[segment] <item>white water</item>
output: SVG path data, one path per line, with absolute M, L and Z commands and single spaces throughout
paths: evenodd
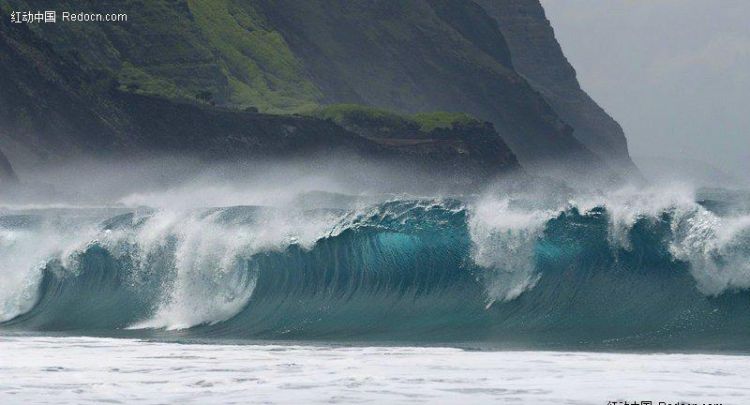
M 745 214 L 735 214 L 728 216 L 718 216 L 697 203 L 695 192 L 691 187 L 673 185 L 666 187 L 651 187 L 643 190 L 627 189 L 611 192 L 604 196 L 585 199 L 576 204 L 584 213 L 597 206 L 605 207 L 610 218 L 610 244 L 630 250 L 629 232 L 639 219 L 647 218 L 652 221 L 658 221 L 662 214 L 670 214 L 674 217 L 671 222 L 672 238 L 669 242 L 669 250 L 674 258 L 690 263 L 690 271 L 696 281 L 696 285 L 700 291 L 707 295 L 720 295 L 724 291 L 750 289 L 750 216 Z
M 225 224 L 216 219 L 220 211 L 208 215 L 191 210 L 186 212 L 158 211 L 135 235 L 136 243 L 144 256 L 143 262 L 147 263 L 146 255 L 158 249 L 172 237 L 176 242 L 174 261 L 175 280 L 152 318 L 131 327 L 136 328 L 156 328 L 179 329 L 187 328 L 203 323 L 217 323 L 231 318 L 244 307 L 254 290 L 257 273 L 248 260 L 254 253 L 282 250 L 293 243 L 309 249 L 331 227 L 335 217 L 330 215 L 304 215 L 299 212 L 289 211 L 282 213 L 276 210 L 262 210 L 252 223 Z M 119 243 L 121 236 L 114 240 Z
M 727 290 L 750 288 L 750 217 L 746 216 L 728 219 L 718 217 L 704 210 L 694 210 L 686 212 L 678 212 L 672 226 L 672 231 L 675 237 L 670 246 L 671 254 L 678 259 L 688 261 L 691 265 L 691 272 L 702 292 L 713 295 L 718 295 Z
M 102 245 L 116 257 L 129 256 L 141 272 L 169 272 L 175 274 L 173 282 L 165 288 L 163 299 L 152 318 L 133 326 L 175 329 L 180 329 L 203 323 L 214 323 L 226 320 L 240 311 L 252 294 L 255 283 L 255 274 L 247 261 L 254 253 L 281 250 L 293 244 L 309 249 L 336 225 L 338 217 L 324 212 L 308 213 L 292 210 L 258 209 L 254 220 L 237 223 L 223 223 L 216 218 L 220 211 L 209 213 L 205 210 L 181 209 L 166 209 L 150 212 L 145 216 L 135 215 L 130 226 L 112 230 L 102 230 L 102 222 L 126 211 L 82 210 L 37 210 L 7 211 L 8 214 L 24 213 L 41 219 L 39 224 L 26 228 L 0 227 L 0 323 L 29 310 L 37 300 L 37 290 L 45 264 L 59 261 L 61 271 L 75 272 L 78 254 L 94 243 Z M 163 250 L 172 250 L 173 261 L 159 262 L 149 258 Z M 142 226 L 134 226 L 142 220 Z
M 376 204 L 363 207 L 352 207 L 347 215 L 301 210 L 297 207 L 265 208 L 253 222 L 223 223 L 201 209 L 185 208 L 162 208 L 150 213 L 141 226 L 111 231 L 102 231 L 100 222 L 116 214 L 85 209 L 58 212 L 54 210 L 24 210 L 44 218 L 42 225 L 26 228 L 0 227 L 0 321 L 8 320 L 29 310 L 36 301 L 36 293 L 44 265 L 51 260 L 59 261 L 65 269 L 72 270 L 76 254 L 92 243 L 100 243 L 115 255 L 130 255 L 145 271 L 168 271 L 176 275 L 165 288 L 162 301 L 151 317 L 131 326 L 176 329 L 185 328 L 203 323 L 216 323 L 232 317 L 245 306 L 254 289 L 254 273 L 246 260 L 257 252 L 281 250 L 294 243 L 309 249 L 322 237 L 334 235 L 356 223 L 357 219 L 387 215 Z M 610 236 L 614 245 L 629 249 L 628 232 L 638 220 L 645 217 L 655 221 L 664 213 L 672 213 L 675 218 L 672 224 L 675 237 L 669 242 L 672 255 L 691 264 L 690 269 L 698 286 L 705 294 L 716 295 L 728 290 L 750 288 L 750 216 L 719 217 L 697 204 L 692 190 L 677 187 L 668 189 L 624 190 L 583 198 L 567 203 L 585 212 L 595 207 L 605 206 L 610 217 Z M 497 301 L 512 300 L 533 287 L 542 275 L 536 272 L 534 259 L 536 242 L 548 220 L 567 208 L 557 202 L 520 208 L 510 204 L 507 196 L 491 195 L 468 204 L 468 226 L 473 245 L 472 260 L 487 271 L 481 276 L 486 287 L 488 306 Z M 167 269 L 152 269 L 148 256 L 174 242 L 174 259 Z M 253 200 L 250 195 L 232 195 L 231 202 Z M 196 193 L 187 198 L 186 206 L 200 200 Z M 2 210 L 2 214 L 16 214 L 18 210 Z M 161 204 L 176 198 L 169 194 Z M 291 196 L 284 196 L 285 201 L 298 201 Z
M 534 249 L 547 221 L 560 212 L 553 210 L 523 210 L 510 207 L 510 202 L 506 199 L 483 198 L 470 210 L 469 221 L 469 231 L 473 243 L 472 260 L 478 265 L 486 269 L 483 279 L 487 295 L 488 307 L 497 301 L 506 301 L 514 299 L 527 290 L 534 287 L 540 276 L 535 270 Z
M 73 218 L 46 220 L 32 230 L 7 228 L 0 226 L 0 323 L 29 310 L 37 300 L 37 287 L 42 277 L 42 269 L 50 260 L 58 260 L 63 264 L 76 252 L 84 248 L 97 234 L 96 220 L 83 216 Z
M 176 404 L 195 403 L 435 403 L 458 404 L 510 403 L 525 404 L 606 404 L 610 401 L 636 401 L 738 404 L 750 404 L 750 362 L 746 356 L 665 354 L 625 354 L 546 352 L 478 352 L 447 348 L 389 347 L 366 347 L 336 348 L 311 346 L 197 345 L 158 343 L 121 339 L 41 337 L 0 337 L 0 404 L 77 404 L 89 402 L 102 403 Z

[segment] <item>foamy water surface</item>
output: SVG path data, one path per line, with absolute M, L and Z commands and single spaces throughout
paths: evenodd
M 268 345 L 210 345 L 163 343 L 110 338 L 0 336 L 0 404 L 54 403 L 58 404 L 101 403 L 448 403 L 601 404 L 621 400 L 636 401 L 739 404 L 750 403 L 750 362 L 746 356 L 691 354 L 624 354 L 569 352 L 484 352 L 445 348 L 396 347 L 343 347 Z

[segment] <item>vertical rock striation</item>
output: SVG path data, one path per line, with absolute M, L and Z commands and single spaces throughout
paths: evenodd
M 535 89 L 539 91 L 560 117 L 574 129 L 573 135 L 591 150 L 607 161 L 612 167 L 632 172 L 635 168 L 629 156 L 626 138 L 620 125 L 611 117 L 587 94 L 582 90 L 576 76 L 576 72 L 567 59 L 555 37 L 553 29 L 539 0 L 474 0 L 481 6 L 496 20 L 510 50 L 513 65 L 516 71 L 523 75 Z
M 175 101 L 170 108 L 186 110 L 185 104 L 217 105 L 234 119 L 251 120 L 261 116 L 228 114 L 234 109 L 279 114 L 307 113 L 323 105 L 349 103 L 378 107 L 404 114 L 440 111 L 465 113 L 493 124 L 504 152 L 507 145 L 526 169 L 547 175 L 553 171 L 587 182 L 586 176 L 612 175 L 610 168 L 632 168 L 622 128 L 580 89 L 575 72 L 563 54 L 538 0 L 357 0 L 221 0 L 212 6 L 196 0 L 154 0 L 146 3 L 105 0 L 91 5 L 94 11 L 118 10 L 140 17 L 126 23 L 77 25 L 49 24 L 33 28 L 0 20 L 0 146 L 21 172 L 35 160 L 50 164 L 77 155 L 118 153 L 145 145 L 144 129 L 156 124 L 129 112 L 130 103 L 148 103 L 142 97 L 124 103 L 121 94 L 149 95 Z M 79 4 L 77 0 L 54 1 L 0 0 L 0 9 L 14 9 Z M 158 139 L 171 135 L 169 125 Z M 216 135 L 226 136 L 226 131 L 217 128 Z
M 601 161 L 572 134 L 572 129 L 561 120 L 545 100 L 513 68 L 506 42 L 495 21 L 477 4 L 468 0 L 363 1 L 327 0 L 297 1 L 293 0 L 257 0 L 250 3 L 273 29 L 281 33 L 292 50 L 302 61 L 311 79 L 322 90 L 324 103 L 359 103 L 406 113 L 433 111 L 449 111 L 464 112 L 493 123 L 498 132 L 518 157 L 521 164 L 528 168 L 543 162 L 580 163 L 580 171 L 600 165 Z

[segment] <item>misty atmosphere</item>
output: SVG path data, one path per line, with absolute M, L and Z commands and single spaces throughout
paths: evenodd
M 623 397 L 650 403 L 745 403 L 750 396 L 746 356 L 750 353 L 750 125 L 746 108 L 750 80 L 750 9 L 742 2 L 657 1 L 529 0 L 200 0 L 104 1 L 0 0 L 0 403 L 414 403 L 623 403 Z
M 664 177 L 659 170 L 689 172 L 685 177 L 705 181 L 719 176 L 719 185 L 727 185 L 729 179 L 747 186 L 750 169 L 750 115 L 748 109 L 750 90 L 750 27 L 747 23 L 750 3 L 740 0 L 726 0 L 716 4 L 699 0 L 638 2 L 623 0 L 608 1 L 582 0 L 561 1 L 547 0 L 542 2 L 566 55 L 576 69 L 583 88 L 619 121 L 627 134 L 631 155 L 639 166 L 650 175 Z M 722 171 L 710 177 L 704 173 Z M 663 157 L 668 164 L 659 164 Z

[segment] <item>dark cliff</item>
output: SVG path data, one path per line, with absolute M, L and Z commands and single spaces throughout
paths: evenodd
M 440 178 L 453 177 L 456 182 L 467 182 L 458 178 L 454 174 L 471 173 L 484 179 L 512 169 L 517 165 L 516 158 L 509 148 L 500 140 L 492 124 L 478 120 L 465 114 L 455 113 L 425 113 L 408 116 L 374 108 L 357 105 L 333 105 L 314 111 L 312 115 L 334 122 L 349 131 L 353 132 L 385 149 L 388 154 L 392 154 L 407 162 L 416 162 L 424 167 L 429 167 L 434 174 L 439 174 Z M 490 168 L 504 168 L 501 172 Z
M 53 47 L 39 38 L 25 26 L 0 22 L 0 114 L 3 123 L 0 129 L 0 143 L 23 168 L 54 164 L 81 157 L 114 158 L 169 155 L 190 156 L 213 162 L 305 157 L 312 159 L 348 155 L 389 164 L 409 163 L 404 168 L 429 171 L 446 169 L 462 185 L 477 185 L 493 176 L 519 168 L 515 157 L 492 128 L 463 128 L 454 132 L 448 128 L 440 141 L 406 142 L 383 142 L 365 137 L 323 117 L 296 115 L 272 115 L 260 113 L 252 109 L 240 110 L 123 91 L 115 79 L 97 71 L 87 71 L 59 56 Z M 494 151 L 489 158 L 485 150 Z
M 248 2 L 267 20 L 268 26 L 281 33 L 294 53 L 300 58 L 312 81 L 318 85 L 323 95 L 322 103 L 361 103 L 408 113 L 438 110 L 466 112 L 493 123 L 498 132 L 518 156 L 521 163 L 529 165 L 543 161 L 583 161 L 595 166 L 596 159 L 572 134 L 572 129 L 560 120 L 543 98 L 522 78 L 513 69 L 505 41 L 494 20 L 471 0 L 366 1 L 326 0 L 297 1 L 293 0 L 259 1 Z
M 14 162 L 51 161 L 80 154 L 107 153 L 162 147 L 203 153 L 234 147 L 231 120 L 240 119 L 248 129 L 252 120 L 271 138 L 283 132 L 269 127 L 284 124 L 282 119 L 264 118 L 266 114 L 280 114 L 299 125 L 300 134 L 319 124 L 293 117 L 330 104 L 353 103 L 385 108 L 406 115 L 434 111 L 463 112 L 493 124 L 494 148 L 500 155 L 490 162 L 503 170 L 517 166 L 516 158 L 529 168 L 565 167 L 571 177 L 600 172 L 612 161 L 627 160 L 627 150 L 614 135 L 610 143 L 588 141 L 606 139 L 603 128 L 613 123 L 589 98 L 586 109 L 580 111 L 559 100 L 586 97 L 575 81 L 575 72 L 560 76 L 561 84 L 554 84 L 555 76 L 533 76 L 533 65 L 568 65 L 558 47 L 547 58 L 525 58 L 520 32 L 503 24 L 524 24 L 524 9 L 508 7 L 519 16 L 502 19 L 502 8 L 466 0 L 365 1 L 223 0 L 208 2 L 193 0 L 115 1 L 61 0 L 0 0 L 1 9 L 83 9 L 95 12 L 124 12 L 131 16 L 129 22 L 104 24 L 41 24 L 15 27 L 3 20 L 0 42 L 0 90 L 1 146 Z M 457 137 L 449 149 L 456 153 L 484 144 L 488 128 L 471 127 L 442 130 Z M 183 117 L 187 108 L 205 112 L 211 122 L 195 126 L 206 130 L 193 134 L 179 122 L 165 123 L 166 119 Z M 358 132 L 345 131 L 374 150 L 403 151 L 407 144 L 367 138 Z M 448 142 L 423 142 L 410 144 L 423 158 L 430 149 L 440 156 Z M 250 156 L 273 144 L 255 140 L 229 155 Z M 339 142 L 350 148 L 351 139 L 315 136 L 316 142 Z M 547 52 L 535 41 L 526 41 L 532 54 Z M 158 108 L 179 113 L 171 114 L 140 107 L 161 100 Z M 538 15 L 527 21 L 530 33 L 537 31 Z M 259 114 L 236 114 L 246 108 Z M 183 139 L 182 145 L 167 139 Z M 475 138 L 466 135 L 477 130 Z
M 629 156 L 626 138 L 620 125 L 581 89 L 575 70 L 568 61 L 555 37 L 553 29 L 539 0 L 474 0 L 480 5 L 497 21 L 509 48 L 513 65 L 518 72 L 525 77 L 534 88 L 539 91 L 563 120 L 574 128 L 574 136 L 590 149 L 606 160 L 611 165 L 621 169 L 631 170 L 635 168 Z
M 516 158 L 498 136 L 491 124 L 475 121 L 453 124 L 425 131 L 411 131 L 391 122 L 378 122 L 376 131 L 366 132 L 361 129 L 372 122 L 362 117 L 357 118 L 358 128 L 348 127 L 334 119 L 316 114 L 306 115 L 271 115 L 248 111 L 230 110 L 187 103 L 176 102 L 151 96 L 144 96 L 118 92 L 113 95 L 128 116 L 134 117 L 132 132 L 138 134 L 136 140 L 138 147 L 153 153 L 168 152 L 183 155 L 195 155 L 212 160 L 230 160 L 280 158 L 320 157 L 326 160 L 348 155 L 390 165 L 399 165 L 406 169 L 437 172 L 443 175 L 452 176 L 455 184 L 476 185 L 497 175 L 518 169 Z
M 25 25 L 12 25 L 4 19 L 0 23 L 0 146 L 15 165 L 20 166 L 25 162 L 31 165 L 46 160 L 53 160 L 66 156 L 72 156 L 85 150 L 95 150 L 106 151 L 117 147 L 118 140 L 112 126 L 118 120 L 108 101 L 100 95 L 101 91 L 96 87 L 107 86 L 106 82 L 97 83 L 96 78 L 86 74 L 80 67 L 61 58 L 42 40 L 38 38 Z

